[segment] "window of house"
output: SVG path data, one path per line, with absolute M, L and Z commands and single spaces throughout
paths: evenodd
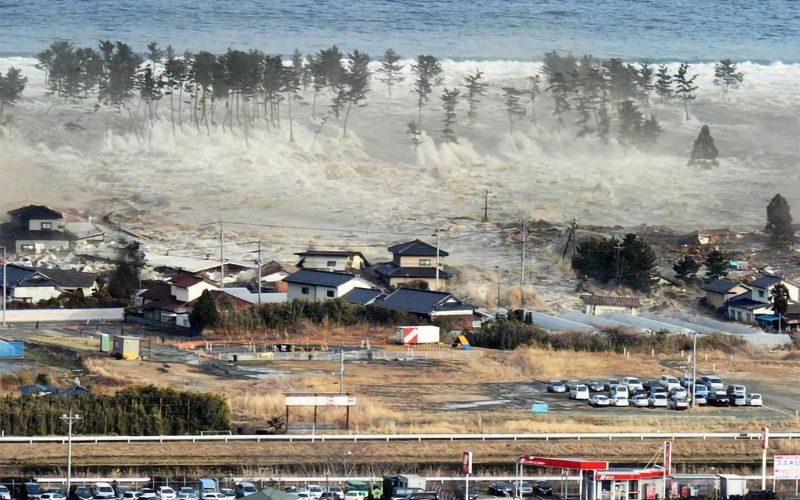
M 759 291 L 758 294 L 759 292 L 759 297 L 762 298 L 765 296 L 765 292 L 763 291 Z
M 752 319 L 752 317 L 750 313 L 747 313 L 746 315 L 746 319 L 747 321 L 751 321 Z
M 741 321 L 742 319 L 742 315 L 741 311 L 736 311 L 736 316 L 738 321 Z
M 327 297 L 332 298 L 335 296 L 335 292 L 332 290 L 328 290 L 326 293 Z
M 419 265 L 422 266 L 430 266 L 431 264 L 431 259 L 419 259 Z
M 301 289 L 301 293 L 307 295 L 311 292 L 310 291 L 309 287 L 302 287 Z
M 35 246 L 31 244 L 25 244 L 21 245 L 21 250 L 24 251 L 33 251 L 35 248 Z
M 44 230 L 51 230 L 52 228 L 52 223 L 50 222 L 42 222 L 41 225 L 41 229 Z
M 336 261 L 330 260 L 331 261 L 327 261 L 327 267 L 335 267 L 336 265 Z

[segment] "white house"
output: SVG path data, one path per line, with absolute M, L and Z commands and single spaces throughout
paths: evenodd
M 14 242 L 16 253 L 38 253 L 42 251 L 68 248 L 73 238 L 64 232 L 64 219 L 62 213 L 42 205 L 29 205 L 7 212 L 11 217 L 11 222 L 3 225 L 2 232 L 4 236 Z
M 283 279 L 288 285 L 288 300 L 303 300 L 316 302 L 340 298 L 355 288 L 373 288 L 372 284 L 364 279 L 348 273 L 342 273 L 302 269 Z
M 618 296 L 594 295 L 583 295 L 581 298 L 584 304 L 584 314 L 595 316 L 606 314 L 619 313 L 627 314 L 638 317 L 641 306 L 638 297 Z
M 785 281 L 780 277 L 769 275 L 765 275 L 749 283 L 748 285 L 752 291 L 751 296 L 752 300 L 760 302 L 769 303 L 771 294 L 774 287 L 779 284 L 783 284 L 787 289 L 790 301 L 797 302 L 800 298 L 800 288 L 793 284 Z
M 200 297 L 205 290 L 216 290 L 218 287 L 214 284 L 201 277 L 189 274 L 181 274 L 172 279 L 171 284 L 171 294 L 177 301 L 184 302 L 190 302 Z
M 300 259 L 296 266 L 302 269 L 321 270 L 335 272 L 346 272 L 360 274 L 369 264 L 361 252 L 351 251 L 331 251 L 309 250 L 304 252 L 295 253 Z
M 782 284 L 787 288 L 790 302 L 798 302 L 800 291 L 796 285 L 785 281 L 780 277 L 769 275 L 764 275 L 749 283 L 746 291 L 729 300 L 727 304 L 727 318 L 737 321 L 751 323 L 757 323 L 758 316 L 774 314 L 771 302 L 771 293 L 776 285 Z
M 42 300 L 48 300 L 60 296 L 62 292 L 59 288 L 59 283 L 35 269 L 11 264 L 6 265 L 7 278 L 6 279 L 8 290 L 7 294 L 8 300 L 14 301 L 18 301 L 35 304 Z

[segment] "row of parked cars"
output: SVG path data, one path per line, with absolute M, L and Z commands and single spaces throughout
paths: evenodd
M 713 375 L 702 376 L 693 382 L 690 377 L 675 377 L 671 375 L 663 375 L 658 379 L 641 381 L 638 377 L 629 376 L 619 379 L 578 381 L 573 379 L 565 382 L 559 380 L 551 380 L 547 385 L 547 392 L 568 394 L 570 399 L 587 401 L 591 406 L 598 407 L 619 406 L 624 407 L 631 406 L 643 408 L 669 408 L 677 410 L 687 409 L 693 396 L 698 405 L 723 406 L 763 406 L 763 401 L 760 393 L 747 393 L 745 385 L 729 384 L 726 389 L 721 379 Z
M 196 489 L 192 487 L 179 487 L 161 486 L 157 488 L 150 488 L 146 487 L 135 489 L 128 486 L 99 482 L 92 486 L 80 485 L 71 485 L 69 493 L 60 488 L 43 489 L 38 483 L 30 481 L 26 482 L 15 483 L 12 491 L 5 485 L 0 484 L 0 500 L 152 500 L 236 500 L 258 491 L 253 484 L 244 482 L 237 484 L 235 488 L 216 488 Z
M 510 485 L 504 482 L 496 482 L 489 484 L 487 491 L 489 495 L 505 497 L 514 497 L 531 496 L 535 495 L 540 496 L 553 496 L 553 487 L 546 481 L 536 481 L 532 483 L 524 481 L 519 483 L 519 494 L 517 494 L 517 483 L 515 482 Z

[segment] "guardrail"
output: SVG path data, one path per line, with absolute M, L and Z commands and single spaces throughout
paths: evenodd
M 72 436 L 72 443 L 116 443 L 155 442 L 163 443 L 174 442 L 300 442 L 323 443 L 327 441 L 336 442 L 402 442 L 461 441 L 532 441 L 585 440 L 682 440 L 689 439 L 712 440 L 755 440 L 760 438 L 760 432 L 729 433 L 717 432 L 673 433 L 660 432 L 656 433 L 560 433 L 538 434 L 332 434 L 232 435 L 184 435 L 162 436 L 119 436 L 111 435 L 95 436 Z M 68 436 L 0 436 L 0 443 L 58 443 L 65 444 L 68 440 Z M 800 432 L 770 432 L 769 439 L 800 439 Z

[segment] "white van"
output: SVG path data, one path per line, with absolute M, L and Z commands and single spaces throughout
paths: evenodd
M 660 385 L 665 388 L 667 392 L 671 391 L 674 388 L 680 388 L 681 386 L 680 381 L 676 377 L 669 375 L 662 375 L 659 380 Z
M 624 385 L 617 385 L 609 394 L 609 398 L 612 406 L 629 406 L 629 394 L 628 387 Z
M 577 384 L 579 385 L 574 385 L 570 391 L 569 396 L 571 399 L 580 400 L 589 400 L 590 396 L 590 392 L 587 386 L 583 384 Z
M 636 377 L 624 377 L 622 380 L 622 384 L 627 387 L 629 391 L 643 390 L 643 385 L 641 381 Z

